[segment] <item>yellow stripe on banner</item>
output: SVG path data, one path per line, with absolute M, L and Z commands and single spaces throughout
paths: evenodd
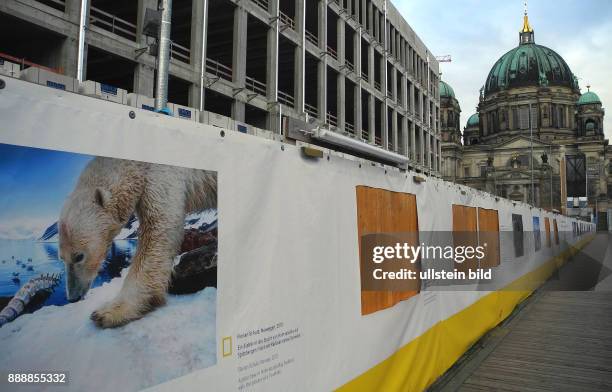
M 532 272 L 528 273 L 501 290 L 490 293 L 465 309 L 445 320 L 439 322 L 423 334 L 402 347 L 388 358 L 338 389 L 338 391 L 423 391 L 455 363 L 475 342 L 509 316 L 517 305 L 525 299 L 540 285 L 550 277 L 552 273 L 595 237 L 591 236 L 580 241 Z

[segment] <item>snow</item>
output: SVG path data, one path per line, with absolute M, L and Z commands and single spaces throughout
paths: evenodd
M 122 228 L 120 232 L 115 238 L 115 240 L 120 240 L 137 238 L 137 233 L 139 226 L 139 221 L 134 217 L 132 217 L 128 223 Z
M 84 300 L 59 307 L 55 306 L 45 307 L 32 314 L 23 315 L 0 329 L 0 345 L 3 353 L 0 357 L 0 369 L 24 372 L 68 371 L 69 382 L 64 390 L 77 391 L 91 390 L 102 391 L 134 391 L 161 383 L 216 363 L 216 288 L 207 288 L 192 295 L 169 296 L 166 305 L 148 314 L 143 318 L 116 329 L 98 329 L 89 319 L 91 312 L 114 297 L 119 291 L 127 272 L 127 268 L 120 277 L 91 290 Z M 54 390 L 54 386 L 37 385 L 36 390 Z M 20 386 L 25 390 L 33 390 L 25 386 Z
M 201 212 L 187 215 L 185 219 L 185 229 L 200 229 L 204 231 L 207 231 L 208 226 L 216 225 L 217 217 L 217 209 L 209 209 Z

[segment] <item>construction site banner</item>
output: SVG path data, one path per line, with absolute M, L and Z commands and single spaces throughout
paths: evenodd
M 441 180 L 324 150 L 322 155 L 304 153 L 302 146 L 281 143 L 8 78 L 0 94 L 0 323 L 0 389 L 88 391 L 187 390 L 237 391 L 246 390 L 423 390 L 452 365 L 478 338 L 505 319 L 541 282 L 590 239 L 593 225 Z

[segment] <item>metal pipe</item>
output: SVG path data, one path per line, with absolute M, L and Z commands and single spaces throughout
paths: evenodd
M 84 80 L 85 76 L 85 37 L 86 30 L 88 23 L 88 17 L 87 19 L 89 4 L 89 0 L 81 0 L 78 43 L 77 70 L 77 79 L 80 83 Z
M 305 88 L 306 84 L 305 83 L 305 72 L 306 74 L 305 65 L 305 61 L 306 51 L 305 47 L 306 35 L 306 0 L 303 0 L 302 19 L 302 37 L 301 41 L 302 45 L 301 50 L 301 65 L 302 69 L 301 82 L 302 86 L 301 93 L 301 113 L 306 114 L 306 121 L 308 121 L 308 115 L 305 111 L 305 95 L 306 97 Z
M 534 178 L 534 173 L 533 150 L 533 135 L 532 112 L 532 107 L 530 102 L 528 107 L 529 113 L 528 120 L 529 118 L 530 136 L 530 151 L 531 151 L 530 155 L 531 159 L 530 158 L 531 174 L 531 199 L 532 205 L 536 206 L 535 205 L 535 201 Z
M 205 88 L 204 85 L 205 76 L 206 68 L 207 30 L 208 24 L 208 0 L 203 0 L 203 14 L 202 39 L 201 58 L 200 81 L 200 105 L 199 110 L 204 111 Z
M 384 65 L 381 73 L 383 78 L 381 85 L 383 90 L 382 92 L 384 97 L 383 106 L 384 104 L 384 111 L 382 116 L 383 124 L 383 128 L 381 133 L 382 139 L 381 137 L 385 149 L 388 149 L 389 143 L 389 135 L 388 112 L 388 87 L 387 83 L 388 79 L 387 58 L 388 45 L 387 28 L 387 0 L 384 0 L 383 5 L 384 24 L 383 29 L 383 59 Z
M 155 109 L 159 111 L 167 107 L 168 87 L 168 77 L 170 57 L 171 43 L 170 37 L 171 29 L 172 0 L 159 0 L 162 8 L 162 17 L 158 45 L 158 71 L 156 81 L 156 88 Z
M 278 99 L 279 95 L 279 55 L 280 57 L 279 48 L 280 21 L 280 2 L 276 1 L 275 5 L 276 5 L 275 41 L 275 81 L 274 85 L 275 89 L 274 91 L 275 101 L 278 106 L 278 114 L 279 118 L 278 127 L 278 134 L 281 135 L 283 134 L 282 125 L 282 108 L 281 104 Z
M 275 15 L 276 13 L 275 32 L 274 30 L 275 36 L 275 65 L 274 63 L 275 69 L 275 81 L 274 86 L 275 84 L 274 95 L 274 101 L 278 103 L 280 108 L 280 103 L 278 102 L 279 80 L 279 55 L 280 57 L 279 48 L 280 20 L 280 5 L 279 1 L 276 1 L 276 10 Z

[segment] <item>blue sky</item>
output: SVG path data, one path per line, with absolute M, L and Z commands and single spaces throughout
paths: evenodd
M 523 1 L 519 0 L 489 1 L 477 0 L 391 0 L 434 55 L 452 55 L 453 62 L 441 64 L 442 78 L 453 87 L 462 109 L 462 128 L 470 115 L 474 113 L 477 105 L 479 89 L 483 86 L 490 69 L 498 58 L 518 44 L 518 31 L 522 27 Z M 579 80 L 583 93 L 589 83 L 592 91 L 598 94 L 605 108 L 612 108 L 612 0 L 530 0 L 528 4 L 530 22 L 535 34 L 535 41 L 556 51 L 563 57 Z M 612 139 L 612 109 L 609 109 L 605 119 L 604 127 L 607 138 Z
M 72 190 L 82 169 L 91 158 L 85 155 L 0 144 L 0 239 L 7 239 L 38 238 L 43 230 L 56 221 L 65 199 Z

